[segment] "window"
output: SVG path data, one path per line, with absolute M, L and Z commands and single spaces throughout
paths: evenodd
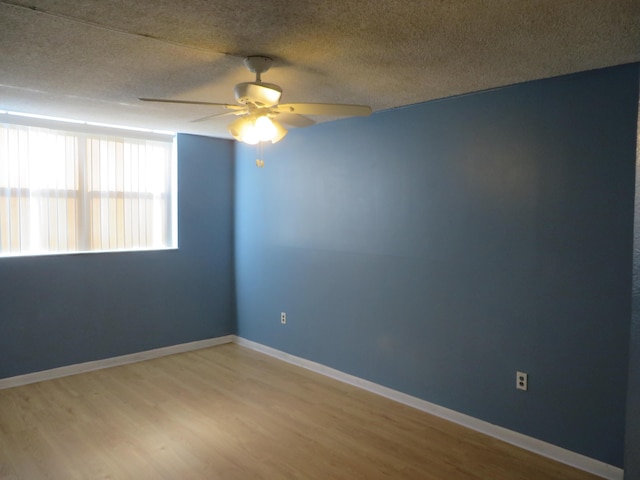
M 155 249 L 176 247 L 176 176 L 173 138 L 132 138 L 119 134 L 62 131 L 34 126 L 0 123 L 0 255 L 41 254 L 61 252 Z

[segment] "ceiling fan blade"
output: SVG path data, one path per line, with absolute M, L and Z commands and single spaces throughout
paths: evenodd
M 240 115 L 246 113 L 246 111 L 236 110 L 233 111 L 220 113 L 210 115 L 190 121 L 190 123 L 197 123 L 212 119 L 213 118 L 231 115 Z
M 275 107 L 278 112 L 285 113 L 292 113 L 306 115 L 319 115 L 340 117 L 361 116 L 368 116 L 372 112 L 371 107 L 362 105 L 336 104 L 312 103 L 293 103 L 289 104 L 281 104 Z
M 278 114 L 275 118 L 280 122 L 286 125 L 299 128 L 307 127 L 315 124 L 315 121 L 307 117 L 301 115 L 283 112 Z
M 237 105 L 232 105 L 219 103 L 205 102 L 199 101 L 177 100 L 166 99 L 146 98 L 139 98 L 139 100 L 149 102 L 173 103 L 178 104 L 202 105 L 213 106 L 218 106 L 233 110 L 242 109 L 246 107 Z

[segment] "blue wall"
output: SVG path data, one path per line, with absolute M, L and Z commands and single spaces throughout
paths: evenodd
M 178 143 L 179 211 L 179 250 L 166 251 L 0 258 L 0 378 L 131 353 L 171 345 L 235 333 L 235 314 L 233 286 L 232 194 L 233 184 L 233 146 L 229 141 L 180 134 Z
M 236 280 L 239 335 L 621 467 L 623 463 L 633 228 L 634 170 L 638 84 L 637 64 L 545 80 L 379 113 L 365 119 L 349 119 L 291 132 L 282 143 L 264 149 L 265 168 L 255 168 L 256 148 L 236 146 Z M 529 372 L 530 390 L 525 393 L 515 389 L 515 370 Z M 287 311 L 288 325 L 280 325 L 279 312 Z

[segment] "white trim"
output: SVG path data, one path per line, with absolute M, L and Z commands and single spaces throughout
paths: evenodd
M 623 480 L 624 471 L 619 468 L 591 458 L 534 438 L 487 422 L 406 394 L 297 356 L 236 336 L 234 340 L 237 344 L 326 376 L 371 392 L 463 426 L 556 461 L 602 477 L 609 480 Z
M 0 110 L 0 123 L 13 124 L 58 130 L 113 136 L 119 136 L 131 138 L 170 142 L 178 135 L 174 132 L 166 131 L 160 131 L 137 127 L 122 126 L 64 118 L 20 112 L 16 112 Z
M 96 370 L 143 361 L 151 359 L 195 350 L 232 342 L 234 341 L 235 335 L 228 335 L 219 337 L 164 347 L 136 353 L 94 361 L 71 365 L 38 372 L 0 379 L 0 389 L 4 389 L 28 384 Z

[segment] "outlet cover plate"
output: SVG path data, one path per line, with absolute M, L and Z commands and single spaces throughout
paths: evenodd
M 527 391 L 528 389 L 528 374 L 523 372 L 517 371 L 516 374 L 516 388 L 520 390 Z

